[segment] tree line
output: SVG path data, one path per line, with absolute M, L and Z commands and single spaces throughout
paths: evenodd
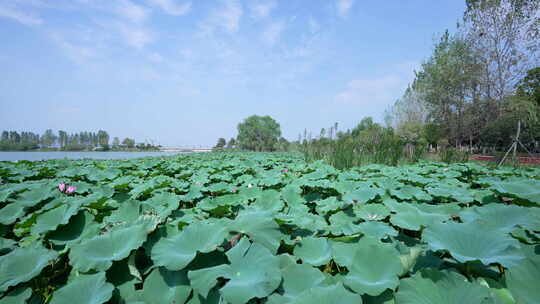
M 515 137 L 519 122 L 521 126 L 520 139 L 530 151 L 540 152 L 540 1 L 536 0 L 467 0 L 467 9 L 455 33 L 445 32 L 435 44 L 431 56 L 424 61 L 416 72 L 414 80 L 401 97 L 386 113 L 387 124 L 393 127 L 398 133 L 411 142 L 426 141 L 433 147 L 438 147 L 450 145 L 462 150 L 466 149 L 473 152 L 492 153 L 506 149 Z
M 61 130 L 56 133 L 51 129 L 47 129 L 42 135 L 31 132 L 24 131 L 20 132 L 14 131 L 3 131 L 0 140 L 0 151 L 20 151 L 43 150 L 83 151 L 102 150 L 128 150 L 132 149 L 143 150 L 155 150 L 159 148 L 149 144 L 142 143 L 136 144 L 135 140 L 131 138 L 124 138 L 121 142 L 118 137 L 114 137 L 112 141 L 112 145 L 110 145 L 110 136 L 107 131 L 101 130 L 96 132 L 86 131 L 71 133 Z

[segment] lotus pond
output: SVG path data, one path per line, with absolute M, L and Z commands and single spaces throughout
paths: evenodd
M 57 160 L 37 162 L 0 162 L 0 303 L 93 303 L 190 303 L 346 304 L 377 303 L 417 304 L 540 303 L 540 168 L 495 170 L 473 164 L 422 163 L 400 167 L 373 165 L 342 171 L 320 162 L 306 163 L 297 154 L 209 153 L 126 160 Z

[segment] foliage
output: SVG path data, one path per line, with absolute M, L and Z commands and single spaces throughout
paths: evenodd
M 276 151 L 276 145 L 281 135 L 280 125 L 273 119 L 269 116 L 262 116 L 252 115 L 244 120 L 244 121 L 238 124 L 237 129 L 238 129 L 237 144 L 241 149 L 249 151 Z
M 538 297 L 537 283 L 540 279 L 540 168 L 501 168 L 494 170 L 469 163 L 453 164 L 426 162 L 397 167 L 374 165 L 341 170 L 321 162 L 306 163 L 298 153 L 204 153 L 167 157 L 124 160 L 57 160 L 41 162 L 0 162 L 0 303 L 182 303 L 329 303 L 406 303 L 534 303 Z M 356 135 L 378 129 L 367 120 L 356 129 Z M 76 192 L 69 196 L 57 189 L 59 183 L 77 186 Z M 338 141 L 354 137 L 341 134 Z
M 453 147 L 444 147 L 446 148 L 442 148 L 439 154 L 440 159 L 442 162 L 449 163 L 463 162 L 467 162 L 469 159 L 470 154 L 466 151 L 461 151 Z

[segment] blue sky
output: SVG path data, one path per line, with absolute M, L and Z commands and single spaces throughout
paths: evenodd
M 413 77 L 413 71 L 430 54 L 435 37 L 446 29 L 454 29 L 465 8 L 464 0 L 390 0 L 218 0 L 214 1 L 154 0 L 0 0 L 0 7 L 0 108 L 0 129 L 27 130 L 41 133 L 48 128 L 65 130 L 69 132 L 104 129 L 114 136 L 150 140 L 169 146 L 213 145 L 219 137 L 236 137 L 236 125 L 250 114 L 270 115 L 280 123 L 284 137 L 294 141 L 305 128 L 316 134 L 324 127 L 339 123 L 340 129 L 351 128 L 366 115 L 382 121 L 383 111 L 399 97 Z

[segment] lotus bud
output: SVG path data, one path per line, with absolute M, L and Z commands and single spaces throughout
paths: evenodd
M 64 192 L 66 188 L 66 184 L 62 183 L 61 182 L 58 186 L 58 190 L 61 192 Z

